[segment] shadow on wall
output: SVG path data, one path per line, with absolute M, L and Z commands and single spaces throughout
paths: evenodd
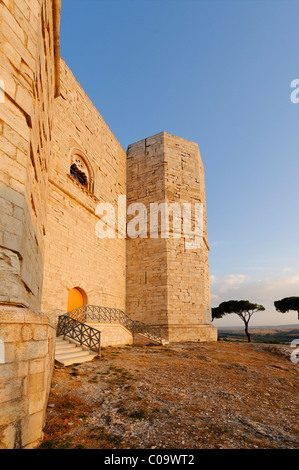
M 25 196 L 12 189 L 1 184 L 0 189 L 0 205 L 1 209 L 0 226 L 0 235 L 2 231 L 3 242 L 0 247 L 0 304 L 5 305 L 31 307 L 38 310 L 40 308 L 41 296 L 41 291 L 43 279 L 43 260 L 42 249 L 37 237 L 37 231 L 32 219 L 32 208 L 28 209 Z

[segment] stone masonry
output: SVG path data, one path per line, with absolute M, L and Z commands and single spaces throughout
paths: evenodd
M 0 52 L 0 76 L 5 84 L 5 102 L 0 105 L 0 128 L 1 150 L 0 187 L 0 275 L 3 280 L 0 284 L 0 304 L 31 306 L 39 309 L 41 300 L 43 275 L 44 239 L 46 232 L 46 224 L 48 177 L 51 149 L 51 131 L 52 109 L 55 93 L 55 81 L 59 79 L 56 74 L 55 63 L 54 33 L 60 26 L 53 23 L 59 14 L 59 4 L 50 0 L 19 0 L 4 0 L 0 5 L 0 31 L 1 35 Z
M 69 290 L 75 287 L 81 288 L 86 293 L 86 303 L 94 305 L 113 307 L 125 310 L 125 283 L 126 239 L 98 239 L 95 234 L 95 229 L 98 218 L 95 214 L 95 209 L 100 202 L 110 203 L 117 208 L 118 196 L 126 193 L 126 154 L 65 63 L 61 60 L 61 96 L 55 100 L 52 137 L 53 154 L 49 171 L 49 191 L 47 211 L 47 225 L 44 278 L 42 298 L 42 310 L 46 312 L 55 309 L 66 310 L 66 303 Z M 88 181 L 92 180 L 89 187 L 85 187 L 70 175 L 70 169 L 73 157 L 83 159 L 90 166 L 86 169 Z
M 42 435 L 54 363 L 54 351 L 56 332 L 56 326 L 50 323 L 46 316 L 25 308 L 2 307 L 0 311 L 0 336 L 5 345 L 5 363 L 0 365 L 1 380 L 0 385 L 0 449 L 11 448 L 33 448 L 39 443 Z
M 3 348 L 0 360 L 0 448 L 30 448 L 36 446 L 41 439 L 54 361 L 55 329 L 46 316 L 40 312 L 44 266 L 48 187 L 48 176 L 51 154 L 53 102 L 59 91 L 59 34 L 60 0 L 1 0 L 0 5 L 0 79 L 4 86 L 4 99 L 0 104 L 0 318 L 0 338 Z
M 130 145 L 128 151 L 127 197 L 128 204 L 141 203 L 147 208 L 147 235 L 142 238 L 127 239 L 127 314 L 134 319 L 164 328 L 164 339 L 171 341 L 198 340 L 216 340 L 216 329 L 211 326 L 210 305 L 210 292 L 208 254 L 205 193 L 204 170 L 197 144 L 185 140 L 163 132 L 157 135 Z M 170 216 L 169 237 L 163 238 L 161 233 L 162 223 L 158 218 L 159 227 L 157 238 L 150 238 L 150 210 L 153 203 L 179 204 L 180 210 L 184 203 L 192 203 L 195 209 L 195 203 L 203 203 L 203 243 L 200 248 L 190 249 L 186 244 L 192 238 L 184 236 L 182 216 L 182 209 L 179 224 L 182 236 L 176 239 L 175 232 L 177 228 Z
M 208 251 L 204 171 L 197 144 L 163 132 L 133 144 L 124 150 L 60 56 L 59 48 L 60 0 L 0 0 L 0 310 L 0 448 L 33 448 L 41 441 L 54 360 L 55 327 L 47 313 L 53 310 L 67 311 L 69 291 L 77 290 L 85 303 L 120 309 L 132 318 L 161 328 L 166 341 L 216 341 L 218 332 L 211 325 Z M 94 230 L 100 218 L 96 210 L 100 203 L 110 203 L 117 211 L 119 196 L 126 198 L 127 228 L 131 226 L 134 213 L 129 209 L 132 204 L 141 204 L 148 210 L 151 204 L 203 203 L 203 244 L 199 247 L 188 248 L 189 236 L 177 237 L 177 226 L 171 214 L 169 238 L 165 238 L 158 219 L 152 228 L 149 218 L 136 239 L 124 234 L 125 220 L 122 227 L 117 227 L 115 238 L 98 238 Z M 103 345 L 132 344 L 137 339 L 119 324 L 101 324 Z M 157 229 L 155 238 L 149 238 L 150 228 Z M 194 213 L 190 220 L 195 225 Z

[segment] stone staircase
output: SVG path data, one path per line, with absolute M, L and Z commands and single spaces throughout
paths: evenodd
M 63 366 L 67 366 L 90 361 L 96 356 L 100 355 L 101 343 L 101 336 L 103 325 L 118 324 L 127 330 L 132 336 L 133 344 L 146 345 L 150 343 L 161 345 L 169 344 L 162 337 L 162 333 L 160 328 L 155 326 L 149 325 L 139 321 L 133 320 L 122 311 L 118 309 L 91 305 L 85 305 L 69 312 L 61 314 L 59 310 L 48 312 L 48 316 L 57 324 L 57 331 L 55 357 L 56 362 Z M 101 330 L 97 327 L 91 326 L 91 324 L 101 326 Z
M 66 339 L 64 341 L 63 337 L 59 336 L 60 337 L 56 337 L 55 360 L 60 364 L 64 366 L 75 364 L 83 363 L 84 362 L 91 361 L 97 354 L 91 351 L 85 349 L 79 345 Z

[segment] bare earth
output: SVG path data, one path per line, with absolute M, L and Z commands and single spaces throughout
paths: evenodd
M 299 365 L 289 360 L 292 350 L 289 346 L 227 342 L 211 343 L 183 343 L 167 346 L 107 348 L 102 357 L 85 364 L 55 369 L 49 403 L 44 440 L 39 448 L 100 449 L 276 449 L 298 449 L 298 405 Z

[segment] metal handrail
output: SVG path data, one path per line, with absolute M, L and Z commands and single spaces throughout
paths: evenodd
M 59 315 L 56 336 L 61 336 L 70 338 L 82 345 L 95 352 L 100 356 L 101 344 L 101 332 L 98 330 L 87 325 L 86 324 L 71 317 L 67 314 Z
M 161 329 L 158 327 L 149 325 L 139 321 L 133 320 L 120 309 L 91 305 L 85 305 L 66 313 L 66 315 L 77 320 L 84 323 L 90 321 L 96 321 L 100 323 L 111 323 L 116 322 L 121 324 L 134 334 L 140 333 L 152 340 L 162 343 L 162 336 Z

